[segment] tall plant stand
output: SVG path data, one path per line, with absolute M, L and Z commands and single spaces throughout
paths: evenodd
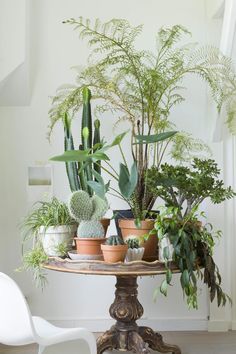
M 101 354 L 105 351 L 114 349 L 122 351 L 131 351 L 138 354 L 147 354 L 151 353 L 150 349 L 162 353 L 182 354 L 179 346 L 166 344 L 159 333 L 153 331 L 151 328 L 137 325 L 136 321 L 142 317 L 143 313 L 143 308 L 138 299 L 138 290 L 137 277 L 140 275 L 155 275 L 165 273 L 164 265 L 158 261 L 149 263 L 147 262 L 133 262 L 129 264 L 119 263 L 114 264 L 109 264 L 99 261 L 80 261 L 76 262 L 63 260 L 53 259 L 48 262 L 44 267 L 45 268 L 53 270 L 83 274 L 110 275 L 115 275 L 117 280 L 116 284 L 115 299 L 109 310 L 111 317 L 117 321 L 112 327 L 97 339 L 97 354 Z M 178 269 L 173 266 L 172 272 L 178 272 Z

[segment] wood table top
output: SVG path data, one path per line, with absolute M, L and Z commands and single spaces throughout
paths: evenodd
M 95 275 L 130 276 L 141 276 L 156 275 L 165 274 L 166 272 L 165 263 L 156 260 L 152 262 L 140 261 L 135 261 L 127 263 L 122 262 L 112 263 L 107 263 L 103 261 L 91 260 L 76 260 L 64 259 L 57 257 L 51 257 L 48 262 L 43 265 L 43 268 L 56 271 L 80 274 Z M 170 266 L 173 272 L 178 274 L 179 270 L 174 262 L 170 262 Z

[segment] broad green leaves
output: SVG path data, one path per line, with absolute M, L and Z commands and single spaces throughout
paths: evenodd
M 119 183 L 119 187 L 122 195 L 125 199 L 129 199 L 134 191 L 137 184 L 138 178 L 138 174 L 137 167 L 136 163 L 133 164 L 131 168 L 131 170 L 129 173 L 128 167 L 121 163 L 120 166 Z
M 87 182 L 88 186 L 92 188 L 92 189 L 95 193 L 97 195 L 102 199 L 106 199 L 105 198 L 106 193 L 109 189 L 110 180 L 107 184 L 105 184 L 103 179 L 100 174 L 93 170 L 92 172 L 94 176 L 96 179 L 96 181 L 89 181 Z
M 169 131 L 171 132 L 167 132 L 151 135 L 136 135 L 135 137 L 137 141 L 133 144 L 146 144 L 157 143 L 163 141 L 172 137 L 178 132 L 176 131 Z
M 109 160 L 109 158 L 102 150 L 98 150 L 93 153 L 92 154 L 90 149 L 85 149 L 87 150 L 76 150 L 66 151 L 61 155 L 53 157 L 49 160 L 55 161 L 66 162 L 86 162 L 90 160 L 94 162 L 102 160 Z

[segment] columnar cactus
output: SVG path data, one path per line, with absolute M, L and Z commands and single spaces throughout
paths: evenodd
M 89 194 L 84 191 L 80 190 L 73 193 L 69 200 L 69 210 L 70 214 L 79 224 L 77 232 L 77 236 L 83 238 L 104 238 L 104 229 L 100 221 L 100 220 L 104 215 L 108 209 L 108 204 L 106 200 L 104 200 L 97 196 L 90 197 Z

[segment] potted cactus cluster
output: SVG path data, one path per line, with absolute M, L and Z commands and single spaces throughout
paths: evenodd
M 124 261 L 128 248 L 128 246 L 121 237 L 115 235 L 113 236 L 108 237 L 105 243 L 101 245 L 101 249 L 103 253 L 104 260 L 109 263 L 113 263 L 121 261 Z
M 80 190 L 71 194 L 69 201 L 69 210 L 70 214 L 79 224 L 77 231 L 77 237 L 75 238 L 77 251 L 79 254 L 88 255 L 92 255 L 96 256 L 102 253 L 101 250 L 101 244 L 105 242 L 105 233 L 106 231 L 101 223 L 101 219 L 104 215 L 108 209 L 108 204 L 106 200 L 101 198 L 96 195 L 90 197 L 88 193 L 84 191 Z

